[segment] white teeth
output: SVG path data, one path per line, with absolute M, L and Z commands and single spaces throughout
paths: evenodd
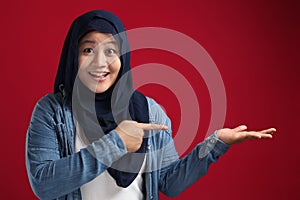
M 109 73 L 104 73 L 92 72 L 88 72 L 93 76 L 99 77 L 107 75 Z

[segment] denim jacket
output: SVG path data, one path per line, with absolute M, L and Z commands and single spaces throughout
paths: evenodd
M 29 179 L 33 191 L 39 199 L 76 200 L 81 200 L 80 187 L 95 178 L 108 168 L 110 164 L 117 160 L 127 153 L 126 147 L 117 132 L 113 130 L 98 140 L 92 143 L 75 154 L 75 126 L 73 120 L 70 102 L 60 93 L 55 94 L 49 94 L 39 100 L 34 109 L 28 130 L 26 140 L 26 166 Z M 176 151 L 172 137 L 171 127 L 171 123 L 169 119 L 157 103 L 152 98 L 147 98 L 149 107 L 149 115 L 150 123 L 156 123 L 168 125 L 169 130 L 153 131 L 148 135 L 148 151 L 146 154 L 146 171 L 144 175 L 145 192 L 144 196 L 146 200 L 155 199 L 159 199 L 159 191 L 170 197 L 175 197 L 206 173 L 210 164 L 217 161 L 219 157 L 226 152 L 229 146 L 218 139 L 215 133 L 210 136 L 200 143 L 187 155 L 180 159 Z

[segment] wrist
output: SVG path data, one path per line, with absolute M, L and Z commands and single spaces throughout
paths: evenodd
M 216 131 L 215 134 L 218 139 L 224 143 L 228 145 L 232 145 L 232 142 L 227 139 L 224 135 L 224 130 L 222 129 L 220 129 Z

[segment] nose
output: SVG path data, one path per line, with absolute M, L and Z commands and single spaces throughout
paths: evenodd
M 108 66 L 108 60 L 104 52 L 103 51 L 99 51 L 99 53 L 98 51 L 94 58 L 94 64 L 97 66 L 95 67 L 104 68 Z

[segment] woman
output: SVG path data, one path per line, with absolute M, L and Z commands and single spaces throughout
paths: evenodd
M 130 69 L 130 58 L 129 47 L 124 27 L 121 21 L 112 13 L 105 11 L 93 11 L 80 16 L 73 22 L 65 41 L 55 82 L 54 93 L 46 95 L 37 104 L 33 112 L 27 135 L 27 144 L 26 165 L 31 186 L 35 194 L 41 199 L 86 199 L 90 200 L 99 199 L 159 199 L 159 191 L 171 197 L 176 196 L 206 173 L 210 163 L 215 162 L 226 152 L 230 145 L 249 139 L 272 137 L 273 128 L 257 132 L 253 131 L 247 132 L 245 126 L 240 126 L 234 129 L 222 129 L 217 131 L 195 147 L 186 157 L 179 159 L 173 143 L 171 132 L 171 122 L 155 101 L 138 92 L 133 90 Z

